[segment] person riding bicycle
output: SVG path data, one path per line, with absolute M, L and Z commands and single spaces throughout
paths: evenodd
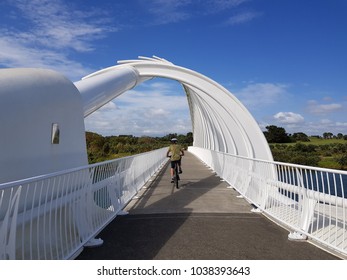
M 167 157 L 170 157 L 171 159 L 171 167 L 170 171 L 171 177 L 171 183 L 173 183 L 174 179 L 174 169 L 176 164 L 178 164 L 180 174 L 182 173 L 181 162 L 181 158 L 184 154 L 184 150 L 181 146 L 177 144 L 178 140 L 176 138 L 172 138 L 171 141 L 172 144 L 169 147 L 167 153 Z

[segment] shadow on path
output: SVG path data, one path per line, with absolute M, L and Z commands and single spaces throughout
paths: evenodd
M 153 259 L 188 260 L 209 259 L 262 260 L 330 260 L 338 258 L 322 250 L 307 242 L 294 242 L 288 240 L 288 232 L 275 224 L 262 215 L 250 212 L 251 206 L 244 200 L 237 197 L 238 193 L 220 179 L 191 154 L 187 153 L 183 162 L 184 172 L 181 177 L 180 189 L 176 190 L 170 182 L 169 169 L 168 164 L 148 186 L 139 192 L 139 199 L 132 200 L 125 209 L 130 213 L 126 216 L 118 216 L 96 237 L 104 239 L 104 243 L 101 247 L 93 248 L 85 248 L 76 260 L 149 260 Z

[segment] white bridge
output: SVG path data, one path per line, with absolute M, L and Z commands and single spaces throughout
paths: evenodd
M 274 162 L 268 144 L 256 121 L 236 97 L 216 82 L 194 71 L 178 66 L 158 57 L 148 58 L 141 57 L 137 60 L 120 61 L 118 65 L 99 71 L 73 83 L 58 73 L 49 70 L 35 69 L 0 69 L 0 125 L 1 133 L 0 144 L 1 154 L 0 167 L 0 259 L 74 259 L 85 246 L 99 245 L 103 240 L 94 239 L 96 235 L 118 215 L 124 214 L 123 209 L 152 176 L 161 169 L 166 162 L 166 148 L 138 155 L 92 165 L 88 165 L 85 139 L 84 118 L 126 91 L 149 79 L 160 77 L 176 80 L 181 83 L 187 97 L 192 121 L 194 144 L 188 149 L 210 167 L 259 211 L 265 213 L 277 223 L 290 230 L 289 239 L 296 240 L 310 239 L 323 248 L 337 254 L 343 258 L 347 258 L 347 201 L 346 196 L 347 172 Z

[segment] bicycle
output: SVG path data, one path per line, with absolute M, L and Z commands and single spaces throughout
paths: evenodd
M 174 162 L 173 175 L 172 181 L 174 185 L 178 190 L 179 188 L 179 186 L 178 181 L 180 180 L 179 173 L 180 173 L 179 170 L 179 163 L 180 162 L 176 161 Z M 167 156 L 170 158 L 171 158 L 171 155 Z M 182 154 L 181 156 L 183 156 Z
M 173 180 L 174 178 L 173 182 L 174 186 L 178 189 L 179 189 L 179 185 L 178 182 L 180 179 L 179 175 L 179 171 L 178 162 L 175 162 L 174 173 Z

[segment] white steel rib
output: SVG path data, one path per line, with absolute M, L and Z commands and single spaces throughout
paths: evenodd
M 164 59 L 154 56 L 153 58 L 141 57 L 135 60 L 118 61 L 118 65 L 98 71 L 87 76 L 75 83 L 82 96 L 84 112 L 85 117 L 89 115 L 121 94 L 147 80 L 157 77 L 175 80 L 181 83 L 187 96 L 192 122 L 194 141 L 194 146 L 238 155 L 267 160 L 273 160 L 271 152 L 262 131 L 250 113 L 237 98 L 220 84 L 199 73 L 176 65 Z
M 0 113 L 2 138 L 0 137 L 1 156 L 0 189 L 0 259 L 70 259 L 75 257 L 84 246 L 95 246 L 102 243 L 96 236 L 112 219 L 121 214 L 123 209 L 151 177 L 167 163 L 166 148 L 129 157 L 88 165 L 86 151 L 84 118 L 123 93 L 152 78 L 159 77 L 179 81 L 186 95 L 192 120 L 194 145 L 188 149 L 254 206 L 276 222 L 292 231 L 287 238 L 291 240 L 304 240 L 308 237 L 319 245 L 347 257 L 347 171 L 342 171 L 274 162 L 269 147 L 263 134 L 253 117 L 235 96 L 216 82 L 197 72 L 175 65 L 164 59 L 155 56 L 151 58 L 141 57 L 136 60 L 119 61 L 118 65 L 94 72 L 74 84 L 59 73 L 45 69 L 0 69 Z

